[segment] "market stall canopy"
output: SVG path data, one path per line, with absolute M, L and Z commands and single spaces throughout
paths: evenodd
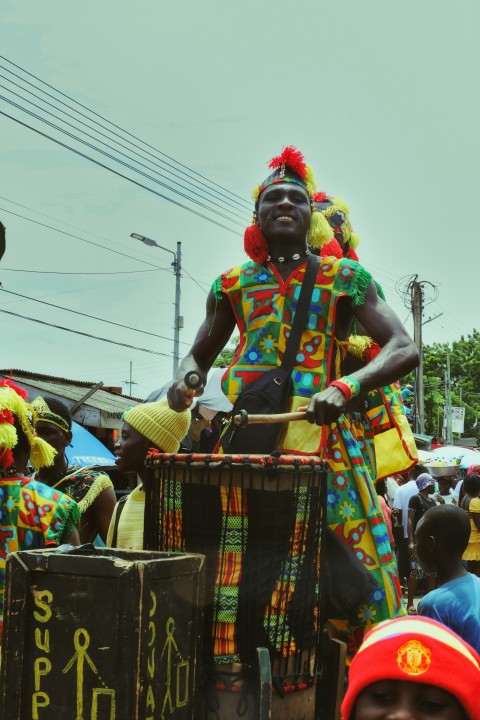
M 78 464 L 82 466 L 101 465 L 114 465 L 115 461 L 115 457 L 106 446 L 86 429 L 74 421 L 72 424 L 72 447 L 66 447 L 66 454 L 69 464 Z
M 29 401 L 38 396 L 46 396 L 53 397 L 63 402 L 72 411 L 72 419 L 82 425 L 93 427 L 115 429 L 120 430 L 123 424 L 122 417 L 126 410 L 139 404 L 141 400 L 125 396 L 118 392 L 110 391 L 99 383 L 72 380 L 19 370 L 0 370 L 0 377 L 11 378 L 16 384 L 28 391 Z

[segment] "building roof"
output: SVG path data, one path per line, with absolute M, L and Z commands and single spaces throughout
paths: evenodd
M 0 377 L 11 378 L 14 382 L 28 391 L 30 401 L 38 395 L 55 397 L 63 402 L 70 409 L 87 394 L 90 389 L 94 388 L 97 382 L 78 381 L 20 370 L 0 370 Z M 122 415 L 128 409 L 139 404 L 142 400 L 113 392 L 103 387 L 98 389 L 80 405 L 78 409 L 73 412 L 72 419 L 82 425 L 94 427 L 113 428 L 120 429 L 122 425 Z

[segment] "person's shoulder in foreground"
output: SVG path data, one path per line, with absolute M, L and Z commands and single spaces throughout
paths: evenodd
M 381 623 L 368 633 L 360 649 L 351 664 L 347 691 L 342 704 L 342 720 L 426 720 L 433 717 L 439 720 L 479 720 L 480 714 L 477 691 L 480 687 L 480 657 L 474 650 L 451 630 L 431 619 L 419 617 L 403 617 Z

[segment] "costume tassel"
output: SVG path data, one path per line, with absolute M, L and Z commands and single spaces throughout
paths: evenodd
M 330 227 L 327 220 L 321 212 L 313 212 L 311 217 L 310 228 L 308 236 L 308 242 L 311 248 L 318 249 L 331 240 L 333 235 L 332 229 Z
M 266 264 L 269 253 L 267 243 L 258 224 L 254 224 L 246 228 L 244 235 L 244 249 L 247 255 L 257 264 Z
M 0 451 L 0 466 L 5 472 L 8 468 L 12 466 L 14 462 L 13 454 L 11 449 L 6 449 L 4 452 Z
M 340 245 L 336 239 L 332 238 L 331 240 L 323 245 L 320 250 L 320 256 L 322 257 L 333 256 L 339 259 L 343 258 L 343 252 Z
M 33 468 L 37 470 L 42 467 L 48 467 L 53 465 L 54 459 L 58 452 L 50 445 L 40 437 L 37 436 L 33 438 L 31 449 L 30 460 Z
M 14 426 L 8 422 L 7 422 L 0 425 L 0 448 L 6 448 L 10 449 L 14 448 L 18 441 L 18 437 L 17 432 Z

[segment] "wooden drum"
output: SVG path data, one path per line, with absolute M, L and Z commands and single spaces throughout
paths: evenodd
M 273 716 L 281 714 L 274 709 L 278 705 L 283 718 L 310 719 L 314 717 L 315 689 L 321 666 L 319 639 L 321 635 L 319 584 L 321 509 L 320 487 L 326 478 L 326 466 L 316 458 L 292 456 L 248 456 L 160 454 L 148 458 L 149 476 L 146 486 L 145 548 L 151 550 L 194 552 L 206 555 L 206 597 L 203 659 L 207 718 L 257 717 L 255 688 L 258 684 L 257 647 L 268 648 L 272 666 Z

